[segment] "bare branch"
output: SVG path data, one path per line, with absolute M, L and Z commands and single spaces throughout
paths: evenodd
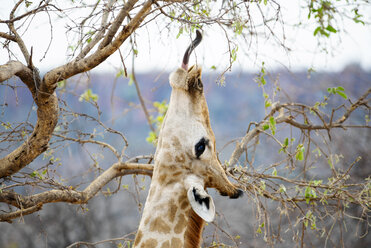
M 112 6 L 114 2 L 115 1 L 111 0 L 106 4 L 105 10 L 104 8 L 102 17 L 101 26 L 101 27 L 98 33 L 96 33 L 90 42 L 86 44 L 86 45 L 82 50 L 78 56 L 76 57 L 76 61 L 77 61 L 85 57 L 98 42 L 103 38 L 106 31 L 107 22 L 109 13 Z
M 340 124 L 344 122 L 350 115 L 355 109 L 361 105 L 366 103 L 368 103 L 364 101 L 371 92 L 371 88 L 369 88 L 357 101 L 348 108 L 345 114 L 335 122 Z
M 65 65 L 56 68 L 49 72 L 44 76 L 44 80 L 46 87 L 45 92 L 53 92 L 56 87 L 56 83 L 60 81 L 68 78 L 79 73 L 87 71 L 95 67 L 104 61 L 120 47 L 122 43 L 126 40 L 145 18 L 152 4 L 152 0 L 148 0 L 150 1 L 145 2 L 141 9 L 129 23 L 123 29 L 118 35 L 116 39 L 111 43 L 87 57 L 78 61 L 73 61 Z
M 135 55 L 133 52 L 132 63 L 132 78 L 135 85 L 136 91 L 142 108 L 146 118 L 148 124 L 152 132 L 155 132 L 155 130 L 152 124 L 148 111 L 141 93 L 137 79 L 135 75 Z M 123 65 L 124 65 L 124 61 L 122 60 Z
M 115 238 L 104 240 L 103 240 L 96 242 L 87 242 L 79 241 L 72 244 L 66 247 L 66 248 L 81 247 L 81 245 L 84 245 L 88 247 L 93 246 L 94 246 L 106 243 L 111 243 L 117 241 L 133 241 L 125 236 L 128 236 L 132 234 L 129 234 L 119 238 Z
M 332 128 L 347 128 L 343 124 L 349 117 L 351 113 L 361 105 L 366 104 L 365 100 L 371 92 L 371 88 L 369 88 L 355 103 L 350 106 L 342 116 L 337 121 L 328 123 L 325 122 L 323 117 L 315 110 L 316 115 L 320 118 L 323 123 L 322 125 L 305 124 L 297 122 L 293 116 L 284 116 L 282 112 L 279 116 L 275 118 L 276 123 L 280 123 L 284 122 L 289 124 L 302 130 L 328 130 Z M 244 151 L 247 144 L 262 131 L 263 126 L 268 123 L 268 119 L 283 108 L 287 108 L 291 106 L 299 106 L 307 109 L 314 110 L 310 107 L 302 104 L 296 103 L 291 103 L 279 104 L 277 103 L 272 109 L 270 113 L 265 117 L 263 121 L 259 122 L 254 129 L 248 132 L 241 140 L 242 141 L 237 141 L 235 150 L 233 152 L 229 160 L 228 165 L 231 166 L 235 165 L 240 157 Z M 360 127 L 369 128 L 369 126 L 358 126 Z
M 119 162 L 114 164 L 92 182 L 82 191 L 78 191 L 70 187 L 66 187 L 62 189 L 56 189 L 29 196 L 25 196 L 9 191 L 3 191 L 0 195 L 0 202 L 4 202 L 21 209 L 25 208 L 30 210 L 21 212 L 24 215 L 38 211 L 33 207 L 37 206 L 40 210 L 43 204 L 55 202 L 66 202 L 76 204 L 83 204 L 88 202 L 93 197 L 108 183 L 114 178 L 130 174 L 138 174 L 152 176 L 153 166 L 152 164 L 122 163 Z M 0 221 L 9 221 L 20 216 L 20 212 L 16 211 L 5 215 L 0 215 Z
M 0 32 L 0 37 L 4 38 L 8 40 L 10 40 L 16 42 L 16 40 L 15 36 L 7 34 L 8 33 Z
M 10 213 L 0 215 L 0 222 L 7 222 L 12 223 L 12 219 L 18 218 L 22 216 L 28 215 L 41 210 L 42 208 L 42 204 L 38 204 L 36 205 L 25 209 L 21 209 Z
M 14 16 L 14 12 L 19 5 L 20 4 L 24 1 L 22 0 L 18 2 L 15 9 L 14 8 L 13 14 L 9 20 L 0 20 L 0 23 L 13 23 L 24 18 L 25 17 L 30 15 L 35 14 L 42 11 L 47 7 L 49 6 L 50 0 L 46 1 L 46 3 L 42 5 L 40 5 L 36 8 L 29 11 L 19 16 L 15 17 Z
M 99 49 L 101 49 L 106 46 L 107 46 L 108 43 L 110 43 L 117 32 L 119 28 L 122 24 L 123 20 L 128 16 L 129 12 L 134 6 L 137 1 L 138 3 L 138 0 L 129 0 L 121 10 L 116 18 L 114 22 L 111 26 L 100 45 L 99 44 Z
M 30 59 L 30 55 L 22 39 L 17 32 L 13 22 L 9 22 L 8 25 L 8 26 L 10 30 L 14 35 L 15 39 L 15 41 L 18 45 L 24 57 L 26 62 L 29 63 Z M 24 0 L 21 0 L 17 2 L 17 3 L 14 7 L 10 13 L 10 14 L 9 18 L 12 19 L 14 18 L 14 14 L 16 10 L 23 1 Z

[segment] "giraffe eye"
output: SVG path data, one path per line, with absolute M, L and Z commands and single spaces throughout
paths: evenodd
M 203 87 L 203 86 L 202 82 L 200 78 L 195 78 L 191 81 L 192 83 L 192 87 L 200 91 L 202 91 Z
M 198 78 L 197 81 L 197 88 L 201 90 L 203 87 L 203 86 L 202 82 L 200 78 Z
M 209 141 L 204 138 L 202 138 L 195 146 L 195 153 L 197 158 L 198 158 L 202 155 L 205 150 L 208 143 L 208 142 Z

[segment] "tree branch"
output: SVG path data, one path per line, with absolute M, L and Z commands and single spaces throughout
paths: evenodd
M 129 24 L 125 26 L 114 41 L 103 48 L 98 50 L 91 55 L 85 58 L 78 61 L 73 61 L 62 66 L 56 68 L 48 72 L 44 77 L 45 86 L 46 88 L 42 91 L 49 92 L 53 92 L 56 87 L 57 87 L 56 83 L 62 80 L 64 80 L 77 74 L 83 72 L 90 70 L 98 65 L 104 61 L 119 48 L 122 44 L 142 22 L 148 13 L 150 9 L 152 4 L 152 0 L 146 1 L 141 9 L 129 23 Z
M 0 82 L 6 80 L 15 75 L 19 77 L 28 87 L 32 94 L 34 101 L 38 107 L 37 112 L 37 121 L 34 129 L 32 133 L 24 142 L 24 143 L 3 158 L 0 159 L 0 178 L 12 175 L 23 168 L 31 162 L 48 148 L 48 144 L 58 120 L 58 101 L 55 94 L 47 94 L 38 91 L 38 83 L 39 79 L 35 78 L 39 75 L 33 70 L 32 70 L 21 63 L 17 61 L 9 61 L 7 64 L 0 66 Z
M 276 123 L 280 123 L 284 122 L 298 128 L 302 130 L 328 130 L 332 128 L 345 128 L 346 126 L 342 124 L 349 118 L 350 114 L 362 104 L 366 104 L 365 100 L 371 92 L 371 88 L 369 88 L 356 102 L 349 107 L 346 111 L 337 121 L 328 123 L 325 122 L 323 117 L 320 116 L 318 112 L 317 114 L 323 123 L 323 125 L 304 124 L 297 122 L 293 116 L 284 116 L 282 112 L 279 116 L 275 118 Z M 273 106 L 271 111 L 262 121 L 257 124 L 255 128 L 247 133 L 241 140 L 242 141 L 237 141 L 236 147 L 231 156 L 227 164 L 231 167 L 237 163 L 240 157 L 244 151 L 247 144 L 260 133 L 263 129 L 264 125 L 268 124 L 269 117 L 273 116 L 277 112 L 283 108 L 287 108 L 291 106 L 298 106 L 303 107 L 309 109 L 313 109 L 310 107 L 302 104 L 290 103 L 283 104 L 277 104 Z M 361 126 L 366 128 L 370 126 Z
M 10 30 L 14 35 L 15 39 L 15 41 L 18 45 L 24 57 L 27 64 L 30 62 L 30 55 L 22 39 L 17 32 L 13 22 L 9 22 L 8 25 L 8 26 Z M 18 1 L 12 10 L 10 14 L 9 18 L 12 19 L 14 18 L 14 14 L 16 10 L 23 1 L 24 0 L 19 0 L 21 1 Z
M 137 1 L 138 3 L 138 0 L 129 0 L 125 5 L 120 11 L 114 22 L 111 26 L 100 45 L 99 44 L 99 49 L 101 49 L 109 44 L 112 40 L 114 36 L 117 32 L 119 28 L 122 24 L 123 20 L 128 16 L 130 11 L 134 6 Z
M 118 162 L 113 165 L 93 181 L 82 191 L 78 191 L 70 187 L 66 187 L 62 189 L 56 189 L 29 196 L 24 196 L 12 191 L 4 191 L 0 193 L 0 202 L 4 202 L 22 210 L 22 214 L 24 215 L 38 211 L 38 210 L 33 208 L 37 205 L 40 211 L 43 204 L 55 202 L 66 202 L 74 204 L 83 204 L 88 202 L 93 197 L 107 184 L 114 178 L 131 174 L 136 174 L 152 176 L 153 168 L 153 164 L 123 163 Z M 21 213 L 18 211 L 1 215 L 0 216 L 0 221 L 10 221 L 15 218 L 19 217 Z M 28 212 L 24 210 L 29 209 Z
M 16 61 L 9 61 L 4 65 L 0 65 L 0 82 L 6 81 L 7 80 L 16 75 L 28 75 L 28 76 L 32 75 L 32 71 L 26 66 L 21 63 L 22 62 Z M 28 77 L 26 76 L 22 77 L 25 79 Z M 27 86 L 29 86 L 28 83 Z
M 356 108 L 365 103 L 365 100 L 367 97 L 371 92 L 371 88 L 369 88 L 357 101 L 348 108 L 345 114 L 335 122 L 340 124 L 344 122 Z
M 135 54 L 133 51 L 132 64 L 132 79 L 134 83 L 136 90 L 141 106 L 146 118 L 148 124 L 152 132 L 155 132 L 155 130 L 151 122 L 150 116 L 149 114 L 143 98 L 139 87 L 135 73 Z M 124 66 L 124 62 L 122 58 L 122 62 Z
M 38 12 L 42 11 L 47 7 L 49 6 L 50 0 L 47 0 L 45 4 L 41 5 L 40 5 L 36 8 L 25 13 L 19 16 L 15 17 L 14 18 L 14 13 L 13 16 L 8 20 L 0 20 L 0 23 L 13 23 L 24 18 L 25 17 L 29 15 L 36 14 Z M 23 0 L 22 0 L 18 2 L 16 8 L 20 5 L 19 4 L 23 2 Z
M 8 33 L 0 32 L 0 37 L 4 38 L 8 40 L 10 40 L 14 42 L 16 42 L 16 40 L 15 36 L 7 34 Z
M 94 36 L 90 42 L 86 44 L 86 45 L 82 50 L 78 56 L 76 57 L 76 61 L 77 61 L 85 57 L 98 42 L 103 38 L 106 31 L 107 26 L 107 21 L 110 10 L 114 2 L 113 0 L 110 0 L 106 5 L 105 9 L 103 11 L 102 19 L 101 23 L 101 27 L 98 33 L 94 35 Z
M 38 204 L 36 205 L 25 209 L 21 209 L 10 213 L 5 214 L 1 214 L 0 217 L 0 222 L 7 222 L 12 223 L 12 221 L 11 220 L 22 216 L 31 214 L 38 211 L 42 209 L 42 204 Z

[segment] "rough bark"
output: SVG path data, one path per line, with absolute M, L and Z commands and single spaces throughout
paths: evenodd
M 48 144 L 58 120 L 58 101 L 55 93 L 49 94 L 43 93 L 38 90 L 40 80 L 38 77 L 38 73 L 35 73 L 30 69 L 18 61 L 9 61 L 6 65 L 0 66 L 0 80 L 1 82 L 8 79 L 14 75 L 18 76 L 28 87 L 38 108 L 37 111 L 37 121 L 34 129 L 32 133 L 20 146 L 4 157 L 0 159 L 0 178 L 12 175 L 27 165 L 47 149 Z

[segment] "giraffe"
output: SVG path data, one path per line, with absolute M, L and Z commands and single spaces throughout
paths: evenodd
M 242 195 L 242 191 L 236 188 L 228 179 L 216 154 L 215 137 L 210 124 L 208 108 L 203 91 L 203 85 L 201 79 L 201 68 L 195 65 L 188 69 L 188 60 L 193 49 L 200 43 L 202 36 L 200 32 L 196 31 L 196 38 L 187 49 L 184 56 L 182 66 L 170 75 L 169 79 L 172 90 L 168 109 L 160 130 L 157 147 L 154 158 L 154 169 L 151 183 L 145 206 L 134 243 L 134 247 L 143 248 L 165 248 L 200 247 L 204 223 L 213 221 L 215 214 L 215 208 L 213 200 L 206 191 L 207 187 L 217 189 L 221 195 L 237 198 Z

